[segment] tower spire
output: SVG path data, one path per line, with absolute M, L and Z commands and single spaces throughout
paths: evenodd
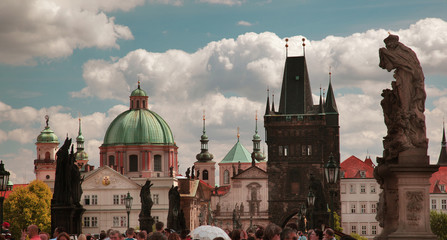
M 265 112 L 265 115 L 269 115 L 270 114 L 270 110 L 269 95 L 269 88 L 267 88 L 267 100 Z
M 336 104 L 332 86 L 331 81 L 331 76 L 332 74 L 331 69 L 330 67 L 329 74 L 329 84 L 326 97 L 326 107 L 325 109 L 326 113 L 338 113 L 337 105 Z
M 443 133 L 441 145 L 441 149 L 438 161 L 438 165 L 443 166 L 447 166 L 447 151 L 446 144 L 445 129 L 444 120 L 443 122 Z
M 200 162 L 207 162 L 212 160 L 213 158 L 213 154 L 209 153 L 208 150 L 208 138 L 206 134 L 205 121 L 205 110 L 203 110 L 203 134 L 202 134 L 200 142 L 201 142 L 201 151 L 200 153 L 196 155 L 196 159 Z
M 255 121 L 255 133 L 253 136 L 253 151 L 251 155 L 252 161 L 252 166 L 255 166 L 256 164 L 256 160 L 259 161 L 263 160 L 265 159 L 265 155 L 260 151 L 260 145 L 261 139 L 259 135 L 258 136 L 257 122 L 258 118 L 257 116 L 257 112 L 256 110 Z
M 286 59 L 288 56 L 288 38 L 285 39 L 286 43 L 285 45 L 286 51 Z
M 240 134 L 239 130 L 241 129 L 238 127 L 237 128 L 237 140 L 239 143 Z
M 271 110 L 274 114 L 275 110 L 274 99 L 274 92 L 272 95 L 272 110 Z
M 302 45 L 303 49 L 303 56 L 305 56 L 305 44 L 306 46 L 305 42 L 305 38 L 302 38 L 302 43 L 303 41 Z
M 324 108 L 323 104 L 322 91 L 321 85 L 320 84 L 320 89 L 319 104 L 319 113 L 324 113 Z

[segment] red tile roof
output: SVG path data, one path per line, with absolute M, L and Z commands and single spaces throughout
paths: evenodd
M 344 172 L 344 176 L 340 175 L 345 178 L 373 178 L 373 173 L 374 165 L 371 160 L 372 159 L 368 158 L 364 161 L 363 161 L 353 155 L 345 160 L 340 164 L 340 169 L 341 173 Z M 362 177 L 361 172 L 365 173 L 364 177 Z
M 437 172 L 433 173 L 430 179 L 430 185 L 431 183 L 430 189 L 430 193 L 446 193 L 445 191 L 443 192 L 441 191 L 440 186 L 441 185 L 445 185 L 443 186 L 447 187 L 447 167 L 441 166 Z
M 25 187 L 29 184 L 14 184 L 13 186 L 13 190 L 9 191 L 8 190 L 5 194 L 5 198 L 6 200 L 13 191 L 15 189 L 19 187 Z

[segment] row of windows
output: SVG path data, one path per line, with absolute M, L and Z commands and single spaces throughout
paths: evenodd
M 125 200 L 127 196 L 126 194 L 122 194 L 120 195 L 113 195 L 113 205 L 125 205 Z M 159 194 L 152 194 L 152 199 L 155 205 L 158 205 L 159 203 Z M 97 197 L 96 195 L 92 195 L 92 201 L 90 204 L 91 205 L 97 205 Z M 93 204 L 93 196 L 95 196 L 95 203 Z M 89 204 L 87 204 L 85 205 L 89 205 Z M 87 194 L 86 197 L 88 196 Z
M 360 189 L 359 193 L 364 194 L 365 194 L 368 192 L 372 194 L 376 194 L 376 184 L 370 184 L 369 187 L 369 191 L 367 191 L 367 184 L 360 184 Z M 352 194 L 356 194 L 357 192 L 357 184 L 350 184 L 349 187 L 349 193 Z M 346 187 L 343 183 L 341 186 L 341 193 L 346 193 Z
M 368 212 L 367 205 L 366 203 L 360 203 L 360 208 L 358 212 L 357 208 L 357 204 L 355 203 L 351 203 L 350 206 L 350 213 L 360 213 L 364 214 L 369 213 L 376 213 L 377 211 L 377 203 L 371 203 L 370 212 Z
M 138 172 L 138 155 L 130 155 L 129 158 L 129 172 Z M 161 155 L 154 155 L 154 171 L 162 171 L 162 159 Z M 112 167 L 116 165 L 115 160 L 115 156 L 111 155 L 108 158 L 108 166 Z
M 88 217 L 84 217 L 84 227 L 97 227 L 98 225 L 98 218 L 96 217 L 90 217 L 86 216 Z
M 439 209 L 446 210 L 447 208 L 447 199 L 441 199 L 441 208 Z M 437 199 L 432 199 L 431 202 L 431 209 L 436 210 L 434 209 L 438 209 L 437 206 Z
M 357 227 L 356 225 L 352 225 L 351 228 L 351 233 L 358 233 L 358 234 L 362 235 L 366 235 L 368 234 L 368 230 L 366 225 L 362 225 L 360 231 L 361 229 L 360 233 L 357 232 Z M 376 225 L 372 225 L 370 231 L 369 231 L 371 235 L 376 235 L 377 233 L 377 227 Z
M 298 146 L 291 145 L 289 151 L 289 146 L 285 145 L 287 146 L 279 146 L 278 149 L 278 155 L 281 156 L 311 156 L 312 154 L 312 145 L 301 145 L 301 148 L 300 145 L 296 145 Z
M 84 204 L 87 205 L 97 205 L 98 203 L 98 199 L 97 195 L 84 195 Z

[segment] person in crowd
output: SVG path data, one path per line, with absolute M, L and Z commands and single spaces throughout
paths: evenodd
M 5 222 L 2 224 L 1 235 L 4 236 L 5 239 L 9 239 L 11 238 L 11 234 L 9 230 L 10 226 L 11 225 L 7 222 Z
M 50 238 L 48 233 L 44 232 L 40 232 L 39 235 L 40 239 L 43 240 L 49 240 Z
M 323 240 L 336 240 L 334 232 L 331 228 L 326 228 L 323 233 Z
M 287 224 L 286 227 L 293 229 L 295 232 L 298 232 L 298 225 L 295 223 L 291 222 Z
M 99 235 L 99 240 L 105 240 L 107 236 L 106 232 L 103 230 L 102 229 Z
M 308 232 L 308 240 L 319 240 L 319 238 L 316 232 L 314 231 L 316 230 L 310 229 Z
M 177 233 L 173 232 L 172 234 L 171 232 L 168 238 L 168 240 L 180 240 L 180 237 Z
M 302 231 L 298 231 L 297 234 L 298 240 L 307 240 L 307 238 L 303 232 Z
M 164 233 L 160 232 L 156 231 L 158 232 L 155 232 L 149 236 L 148 240 L 167 240 L 166 236 L 162 234 Z
M 271 223 L 265 228 L 264 233 L 263 239 L 266 240 L 280 240 L 280 238 L 281 228 L 275 224 Z
M 126 236 L 125 240 L 135 240 L 135 232 L 134 228 L 128 228 L 126 232 Z
M 264 232 L 263 228 L 258 228 L 256 232 L 255 231 L 255 236 L 256 240 L 262 240 L 264 233 Z
M 61 226 L 57 226 L 59 227 L 56 227 L 53 234 L 53 238 L 49 239 L 52 240 L 56 240 L 59 234 L 63 232 L 66 232 L 65 228 Z
M 233 230 L 230 234 L 230 238 L 233 240 L 241 240 L 241 231 L 238 229 Z
M 65 232 L 61 232 L 57 237 L 57 240 L 70 240 L 70 236 Z
M 143 230 L 144 231 L 140 231 L 136 236 L 136 239 L 139 240 L 146 240 L 147 236 L 147 232 Z
M 121 239 L 121 235 L 119 231 L 117 230 L 111 230 L 109 234 L 109 236 L 110 240 L 119 240 Z
M 283 240 L 297 240 L 297 235 L 295 230 L 289 227 L 285 227 L 282 231 L 280 235 L 280 239 Z
M 346 236 L 342 236 L 341 239 L 342 240 L 357 240 L 355 238 L 349 235 L 344 235 Z
M 188 240 L 191 238 L 188 238 L 189 234 L 190 234 L 190 230 L 188 229 L 184 229 L 183 231 L 182 229 L 180 236 L 181 240 Z
M 226 240 L 222 237 L 217 237 L 212 240 Z
M 78 240 L 87 240 L 87 238 L 85 234 L 80 234 L 77 239 Z
M 25 240 L 28 234 L 28 236 L 29 240 L 40 240 L 39 231 L 38 226 L 36 225 L 29 225 L 26 230 L 27 231 L 23 230 L 21 236 L 21 240 Z
M 164 224 L 164 223 L 160 221 L 155 224 L 156 231 L 161 233 L 163 232 Z

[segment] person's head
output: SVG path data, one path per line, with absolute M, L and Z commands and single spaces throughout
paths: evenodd
M 280 239 L 283 240 L 297 240 L 297 235 L 295 230 L 291 228 L 287 227 L 285 227 L 281 233 L 280 235 Z
M 226 240 L 222 237 L 217 237 L 212 240 Z
M 156 223 L 155 226 L 157 232 L 162 232 L 163 231 L 164 223 L 159 221 L 159 222 Z
M 172 234 L 171 232 L 168 238 L 168 240 L 180 240 L 180 237 L 177 233 L 173 232 Z
M 70 240 L 70 236 L 65 232 L 61 232 L 57 237 L 57 240 Z
M 266 240 L 279 240 L 280 238 L 279 236 L 281 232 L 281 228 L 275 224 L 271 223 L 265 228 L 264 233 L 263 239 Z
M 102 240 L 106 238 L 107 237 L 106 232 L 102 231 L 101 232 L 99 235 L 99 239 Z
M 307 235 L 308 240 L 317 240 L 319 239 L 315 231 L 311 229 L 311 230 L 308 231 L 308 237 Z
M 56 227 L 53 234 L 53 238 L 57 238 L 58 235 L 63 232 L 66 232 L 64 227 L 60 226 Z
M 262 239 L 264 234 L 264 230 L 262 229 L 258 229 L 255 233 L 256 240 L 257 239 Z
M 241 238 L 241 231 L 238 229 L 234 229 L 236 230 L 233 230 L 230 236 L 231 239 L 234 240 L 240 240 Z
M 30 238 L 38 235 L 38 226 L 36 225 L 30 225 L 27 227 L 27 231 Z
M 126 236 L 129 238 L 133 238 L 135 233 L 135 232 L 134 228 L 128 228 L 126 232 Z
M 334 231 L 330 228 L 328 228 L 324 230 L 323 235 L 324 238 L 331 239 L 334 237 Z
M 39 235 L 40 239 L 43 240 L 49 240 L 49 234 L 45 232 L 40 232 Z
M 138 240 L 146 240 L 147 236 L 147 232 L 143 230 L 144 231 L 140 231 L 137 235 L 136 237 L 137 239 Z
M 9 229 L 10 228 L 10 224 L 8 222 L 4 222 L 2 225 L 2 228 L 5 229 Z
M 188 229 L 185 229 L 181 231 L 180 237 L 182 240 L 186 239 L 188 235 L 190 232 Z
M 148 238 L 148 240 L 167 240 L 167 237 L 160 232 L 157 231 L 157 232 L 152 233 Z
M 387 49 L 395 49 L 397 47 L 399 40 L 399 36 L 391 34 L 386 38 L 385 37 L 384 42 L 386 45 Z
M 295 223 L 291 223 L 293 222 L 289 223 L 285 226 L 292 229 L 296 232 L 298 231 L 298 225 Z
M 77 239 L 80 240 L 86 240 L 87 239 L 85 234 L 80 234 Z
M 109 234 L 109 236 L 110 240 L 119 240 L 121 239 L 120 232 L 117 230 L 111 230 Z

